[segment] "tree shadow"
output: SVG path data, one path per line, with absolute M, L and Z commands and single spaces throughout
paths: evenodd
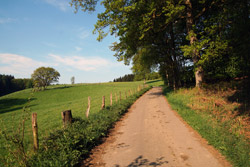
M 157 92 L 153 92 L 148 94 L 148 95 L 159 96 L 163 94 L 163 92 L 159 91 Z
M 163 94 L 165 95 L 174 91 L 173 89 L 167 86 L 164 86 L 163 89 Z
M 168 161 L 164 160 L 164 157 L 157 158 L 155 161 L 151 161 L 145 158 L 144 159 L 142 155 L 139 156 L 126 167 L 135 167 L 146 166 L 150 166 L 154 167 L 161 166 L 165 164 L 168 164 Z M 122 167 L 118 164 L 113 165 L 116 167 Z
M 18 98 L 4 98 L 6 99 L 1 99 L 0 102 L 0 114 L 1 114 L 14 111 L 17 110 L 22 109 L 26 103 L 27 104 L 30 101 L 32 101 L 36 99 L 37 98 L 32 98 L 29 100 L 30 99 Z M 35 106 L 33 105 L 28 105 L 31 106 Z
M 44 90 L 51 90 L 64 89 L 71 88 L 72 86 L 64 85 L 66 86 L 55 87 L 47 88 Z
M 238 108 L 239 114 L 237 115 L 243 115 L 248 114 L 246 115 L 250 116 L 250 79 L 246 79 L 239 82 L 240 83 L 236 86 L 236 90 L 235 93 L 230 96 L 227 97 L 227 100 L 233 103 L 234 102 L 236 102 L 240 104 L 240 106 Z
M 146 84 L 149 84 L 161 81 L 160 78 L 159 80 L 147 81 Z

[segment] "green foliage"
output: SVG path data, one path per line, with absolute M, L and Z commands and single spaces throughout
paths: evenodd
M 44 89 L 52 83 L 54 82 L 58 82 L 59 76 L 60 78 L 60 73 L 54 69 L 50 67 L 40 67 L 36 69 L 31 76 L 34 82 L 34 86 L 38 88 L 38 89 L 43 88 L 44 88 Z
M 134 76 L 135 78 L 134 74 L 127 74 L 122 77 L 114 79 L 113 82 L 129 82 L 134 81 Z
M 100 3 L 104 6 L 105 11 L 99 14 L 97 23 L 95 25 L 94 33 L 98 33 L 98 39 L 99 41 L 109 34 L 117 36 L 120 42 L 115 42 L 111 48 L 114 51 L 118 61 L 123 61 L 127 65 L 133 62 L 133 72 L 140 78 L 154 68 L 159 68 L 162 76 L 171 87 L 178 88 L 183 83 L 181 79 L 185 77 L 185 82 L 194 82 L 193 77 L 196 77 L 196 86 L 200 86 L 202 81 L 216 80 L 217 76 L 223 76 L 220 78 L 230 78 L 249 75 L 250 68 L 249 51 L 250 46 L 249 37 L 250 22 L 249 13 L 249 2 L 246 0 L 239 1 L 225 0 L 219 0 L 213 1 L 209 0 L 193 1 L 182 0 L 180 1 L 157 1 L 153 0 L 145 1 L 133 1 L 105 0 Z M 97 1 L 75 0 L 71 0 L 77 9 L 81 8 L 85 11 L 87 10 L 92 11 L 95 7 Z M 190 70 L 185 70 L 193 65 L 193 71 L 202 75 L 189 75 Z
M 155 80 L 161 78 L 160 74 L 157 72 L 150 72 L 152 73 L 147 73 L 144 75 L 138 75 L 140 74 L 136 75 L 135 76 L 134 81 L 141 81 L 145 79 L 146 80 Z
M 13 125 L 12 126 L 10 130 L 6 128 L 6 124 L 5 126 L 1 121 L 0 135 L 3 146 L 6 151 L 6 154 L 1 156 L 0 161 L 0 163 L 7 167 L 18 166 L 22 167 L 26 167 L 29 156 L 29 154 L 27 150 L 27 146 L 25 140 L 25 124 L 30 118 L 30 113 L 29 102 L 22 110 L 22 115 L 17 127 Z
M 0 73 L 0 96 L 11 93 L 17 91 L 29 88 L 32 88 L 33 86 L 33 81 L 30 79 L 15 79 L 14 76 L 8 75 L 1 75 Z
M 124 82 L 139 81 L 143 81 L 144 79 L 147 80 L 152 80 L 159 79 L 160 77 L 159 73 L 155 72 L 150 72 L 152 73 L 146 73 L 142 75 L 143 74 L 129 74 L 125 75 L 122 77 L 114 79 L 113 83 L 114 82 Z
M 12 92 L 11 89 L 11 80 L 15 79 L 14 78 L 14 76 L 6 75 L 0 75 L 0 95 L 4 95 L 9 93 Z

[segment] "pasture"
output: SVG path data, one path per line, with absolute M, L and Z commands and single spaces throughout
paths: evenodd
M 23 110 L 24 106 L 31 118 L 31 112 L 37 112 L 37 117 L 39 138 L 47 135 L 51 132 L 62 127 L 62 120 L 61 113 L 62 111 L 70 109 L 72 112 L 73 117 L 80 117 L 86 120 L 85 113 L 87 108 L 88 100 L 88 96 L 92 97 L 91 98 L 91 104 L 90 115 L 99 111 L 100 111 L 102 102 L 102 96 L 106 96 L 106 106 L 110 105 L 110 95 L 112 92 L 113 100 L 113 104 L 116 103 L 116 95 L 119 101 L 121 91 L 121 98 L 125 100 L 125 94 L 129 95 L 129 91 L 135 92 L 137 90 L 138 86 L 143 84 L 142 80 L 140 82 L 125 82 L 86 84 L 64 85 L 58 85 L 50 86 L 47 90 L 38 92 L 32 92 L 32 89 L 28 89 L 10 94 L 2 97 L 0 97 L 0 126 L 1 130 L 6 130 L 12 133 L 16 131 L 22 118 L 24 114 Z M 25 143 L 28 145 L 25 147 L 30 147 L 31 145 L 27 143 L 32 143 L 31 119 L 28 119 L 25 124 Z M 155 80 L 157 81 L 149 81 L 148 84 L 155 86 L 163 84 L 162 81 Z M 3 142 L 1 142 L 1 149 L 3 146 Z M 0 148 L 0 154 L 4 154 L 1 150 Z

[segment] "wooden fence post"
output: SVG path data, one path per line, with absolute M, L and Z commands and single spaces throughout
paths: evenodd
M 71 110 L 68 110 L 64 111 L 60 114 L 62 114 L 63 125 L 64 129 L 67 125 L 67 124 L 71 124 L 72 122 L 72 115 Z
M 39 147 L 38 134 L 37 118 L 37 113 L 32 113 L 32 124 L 33 138 L 34 151 L 37 151 Z
M 125 99 L 127 99 L 127 92 L 125 90 Z
M 105 107 L 105 96 L 103 96 L 102 99 L 102 104 L 101 109 L 104 109 Z
M 110 106 L 112 106 L 112 92 L 110 95 Z
M 120 93 L 120 102 L 122 99 L 121 90 Z
M 118 98 L 117 97 L 117 93 L 115 93 L 116 102 L 117 104 Z
M 86 113 L 86 117 L 88 118 L 90 110 L 91 104 L 91 99 L 89 95 L 88 98 L 88 107 Z

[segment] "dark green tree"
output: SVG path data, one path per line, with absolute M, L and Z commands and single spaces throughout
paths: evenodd
M 113 43 L 112 50 L 116 51 L 115 55 L 119 61 L 123 61 L 128 65 L 132 60 L 134 72 L 139 73 L 155 67 L 159 67 L 160 72 L 170 86 L 177 88 L 181 85 L 193 80 L 193 75 L 195 78 L 195 85 L 200 88 L 203 82 L 222 76 L 228 78 L 245 75 L 249 75 L 250 68 L 249 53 L 250 44 L 249 39 L 249 0 L 238 1 L 228 0 L 203 0 L 199 1 L 193 0 L 168 0 L 164 1 L 160 0 L 136 1 L 126 0 L 104 0 L 101 3 L 105 6 L 105 12 L 98 14 L 98 20 L 95 26 L 94 33 L 98 33 L 98 40 L 100 41 L 109 34 L 119 37 L 119 42 Z M 98 0 L 72 0 L 71 4 L 77 9 L 81 8 L 84 11 L 93 11 Z M 191 69 L 195 75 L 190 74 Z

